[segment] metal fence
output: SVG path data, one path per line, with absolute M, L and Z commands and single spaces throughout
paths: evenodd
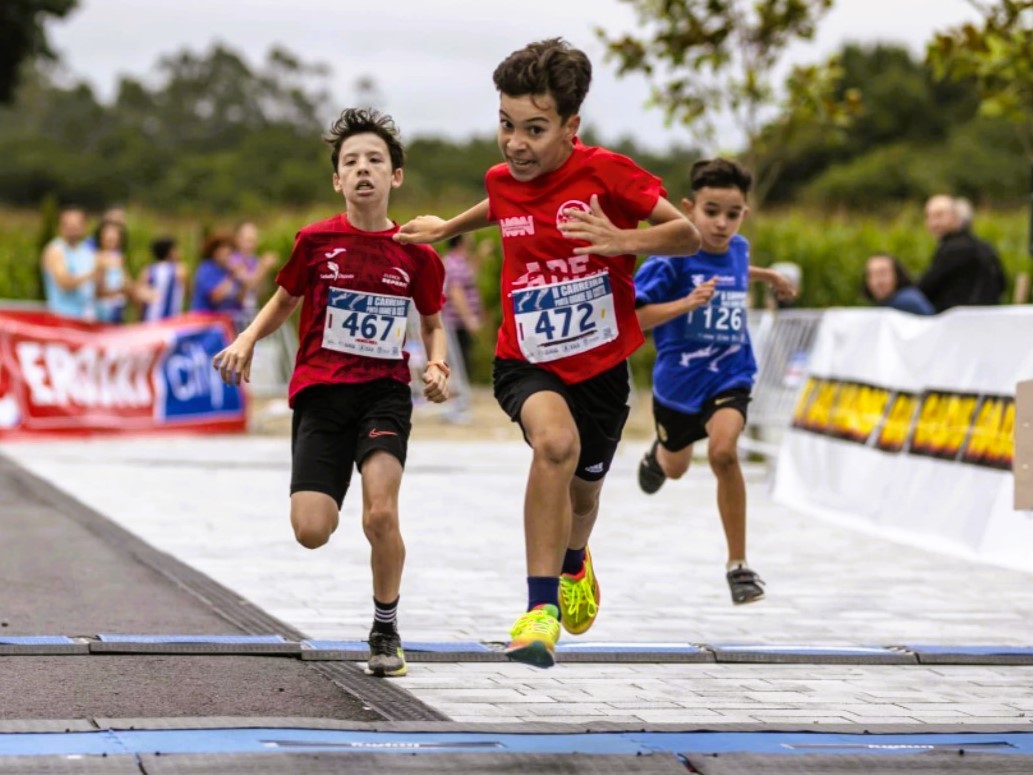
M 749 318 L 751 337 L 759 366 L 749 413 L 748 429 L 741 439 L 741 445 L 748 451 L 772 457 L 776 454 L 782 434 L 789 426 L 800 389 L 803 383 L 808 361 L 824 312 L 814 309 L 793 309 L 773 311 L 754 311 Z

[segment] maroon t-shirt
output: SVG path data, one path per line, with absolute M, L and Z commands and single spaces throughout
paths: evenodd
M 399 226 L 380 232 L 366 232 L 353 227 L 344 213 L 306 226 L 298 232 L 290 258 L 275 280 L 289 295 L 303 297 L 299 329 L 299 348 L 287 398 L 292 406 L 299 391 L 316 384 L 361 383 L 386 378 L 409 383 L 408 353 L 403 350 L 405 328 L 404 321 L 410 302 L 422 316 L 439 312 L 443 303 L 444 267 L 438 255 L 429 245 L 401 245 L 392 239 Z

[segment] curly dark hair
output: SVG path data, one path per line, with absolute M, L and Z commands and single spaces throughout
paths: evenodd
M 405 155 L 398 128 L 390 115 L 384 114 L 372 108 L 350 108 L 344 110 L 330 128 L 329 132 L 322 138 L 331 148 L 331 160 L 334 172 L 336 173 L 341 147 L 344 141 L 353 136 L 366 133 L 375 134 L 387 144 L 393 170 L 404 167 Z
M 592 66 L 587 56 L 581 50 L 574 48 L 561 38 L 553 38 L 529 44 L 512 53 L 498 65 L 493 74 L 494 84 L 500 93 L 513 97 L 550 94 L 556 102 L 557 111 L 563 121 L 578 113 L 590 86 L 592 74 Z

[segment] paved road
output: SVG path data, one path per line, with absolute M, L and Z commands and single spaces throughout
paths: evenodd
M 768 582 L 768 599 L 745 609 L 731 606 L 723 574 L 724 551 L 710 474 L 702 467 L 650 498 L 638 492 L 634 479 L 639 444 L 627 442 L 605 489 L 603 509 L 592 546 L 603 589 L 603 607 L 591 640 L 885 645 L 915 643 L 1033 645 L 1033 578 L 1026 574 L 926 553 L 801 516 L 769 501 L 763 469 L 750 469 L 751 560 Z M 347 497 L 340 527 L 330 545 L 312 553 L 294 544 L 287 519 L 288 441 L 274 437 L 180 437 L 10 444 L 4 453 L 152 544 L 219 582 L 313 638 L 364 639 L 371 616 L 368 550 L 359 525 L 357 491 Z M 697 724 L 743 722 L 940 724 L 945 723 L 1028 725 L 1033 715 L 1033 667 L 677 664 L 561 664 L 549 671 L 497 663 L 417 664 L 398 684 L 457 722 L 547 721 Z M 523 604 L 524 580 L 520 506 L 529 453 L 521 443 L 413 442 L 400 505 L 409 557 L 401 604 L 402 635 L 409 640 L 502 640 Z

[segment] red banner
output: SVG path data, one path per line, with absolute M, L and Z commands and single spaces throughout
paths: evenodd
M 84 323 L 48 313 L 0 310 L 0 438 L 48 433 L 145 432 L 174 430 L 243 431 L 246 425 L 246 398 L 243 389 L 225 385 L 211 365 L 211 358 L 233 340 L 231 321 L 220 316 L 189 314 L 154 323 L 118 326 Z

